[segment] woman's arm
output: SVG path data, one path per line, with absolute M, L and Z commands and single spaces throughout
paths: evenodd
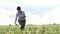
M 15 24 L 16 24 L 17 19 L 17 15 L 16 13 Z
M 24 11 L 23 13 L 24 17 L 23 18 L 27 17 L 26 16 Z

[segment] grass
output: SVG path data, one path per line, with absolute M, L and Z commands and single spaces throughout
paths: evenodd
M 22 29 L 21 31 L 19 26 L 12 26 L 14 25 L 8 26 L 0 26 L 0 34 L 60 34 L 60 25 L 59 24 L 55 25 L 57 24 L 53 25 L 28 25 L 24 28 L 26 29 L 22 31 Z

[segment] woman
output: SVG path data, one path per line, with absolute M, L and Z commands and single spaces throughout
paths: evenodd
M 26 27 L 25 26 L 26 21 L 25 16 L 26 18 L 25 13 L 20 9 L 22 8 L 18 6 L 17 9 L 18 12 L 17 12 L 15 20 L 15 26 L 16 24 L 17 19 L 18 17 L 18 21 L 21 26 L 21 30 L 22 30 Z

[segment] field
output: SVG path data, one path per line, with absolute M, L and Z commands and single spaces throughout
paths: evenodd
M 8 26 L 2 26 L 1 24 L 0 29 L 0 34 L 60 34 L 60 25 L 58 24 L 56 25 L 26 25 L 25 30 L 20 30 L 20 27 L 18 26 L 12 26 L 14 25 Z

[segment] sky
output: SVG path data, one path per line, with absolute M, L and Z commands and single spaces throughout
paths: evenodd
M 60 24 L 60 0 L 0 0 L 0 25 L 7 25 L 11 24 L 14 25 L 16 13 L 17 13 L 17 9 L 16 11 L 17 6 L 21 6 L 22 11 L 24 11 L 26 15 L 26 24 L 33 24 L 37 25 L 50 24 L 57 23 L 55 24 Z M 18 25 L 18 20 L 17 23 Z

